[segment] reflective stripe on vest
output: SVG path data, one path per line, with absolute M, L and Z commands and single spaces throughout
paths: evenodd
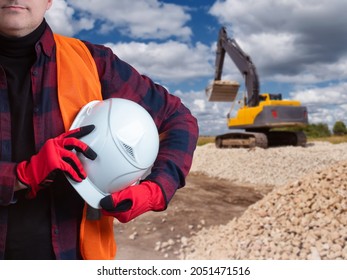
M 97 100 L 102 100 L 101 87 L 95 62 L 88 49 L 84 43 L 77 39 L 54 34 L 56 46 L 57 73 L 58 91 L 58 100 L 66 132 L 70 127 L 75 117 L 81 108 L 90 101 Z M 80 248 L 83 259 L 101 260 L 108 259 L 114 259 L 116 252 L 116 245 L 114 237 L 113 224 L 113 217 L 105 216 L 103 214 L 99 220 L 91 220 L 87 219 L 87 204 L 85 204 L 83 211 L 83 215 L 80 227 Z

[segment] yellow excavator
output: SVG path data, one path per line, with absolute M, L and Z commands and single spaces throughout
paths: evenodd
M 260 147 L 265 148 L 277 146 L 306 146 L 306 136 L 303 131 L 285 130 L 288 128 L 301 128 L 308 124 L 308 117 L 307 108 L 298 101 L 292 100 L 283 100 L 281 94 L 260 93 L 259 81 L 256 68 L 251 59 L 240 47 L 235 40 L 228 37 L 225 26 L 220 29 L 217 45 L 215 68 L 215 75 L 213 83 L 206 88 L 206 94 L 210 102 L 236 102 L 237 94 L 240 86 L 238 82 L 221 80 L 225 54 L 228 54 L 243 76 L 245 81 L 245 85 L 246 93 L 243 99 L 235 117 L 231 117 L 229 112 L 227 116 L 227 124 L 229 129 L 234 131 L 221 135 L 215 136 L 215 143 L 218 148 L 239 147 Z

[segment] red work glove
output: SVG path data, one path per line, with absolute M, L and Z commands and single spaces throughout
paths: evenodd
M 102 208 L 102 212 L 104 215 L 113 216 L 119 220 L 120 222 L 125 223 L 148 211 L 155 210 L 155 211 L 164 210 L 166 206 L 163 194 L 160 187 L 155 183 L 151 181 L 144 181 L 137 185 L 130 186 L 120 191 L 107 196 L 100 201 L 100 205 Z
M 73 149 L 83 154 L 89 159 L 94 160 L 97 155 L 88 145 L 77 139 L 90 133 L 95 127 L 94 125 L 90 125 L 72 130 L 62 134 L 56 138 L 50 139 L 45 143 L 37 154 L 32 156 L 29 161 L 25 161 L 18 163 L 16 169 L 18 181 L 27 186 L 30 190 L 28 194 L 28 198 L 33 198 L 39 190 L 53 182 L 56 172 L 60 170 L 64 172 L 77 182 L 81 182 L 87 175 L 77 155 L 72 151 Z

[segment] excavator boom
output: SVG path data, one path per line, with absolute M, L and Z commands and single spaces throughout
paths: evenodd
M 250 56 L 245 53 L 240 47 L 237 43 L 236 40 L 228 38 L 225 26 L 220 29 L 217 45 L 215 68 L 215 74 L 214 81 L 220 81 L 222 77 L 222 73 L 224 64 L 225 54 L 227 53 L 233 61 L 243 76 L 245 81 L 245 88 L 246 86 L 248 100 L 247 105 L 250 106 L 254 106 L 258 105 L 259 101 L 259 81 L 258 76 L 255 65 L 253 63 Z

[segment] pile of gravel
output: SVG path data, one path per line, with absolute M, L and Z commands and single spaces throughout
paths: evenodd
M 347 259 L 347 157 L 346 152 L 347 144 L 335 145 L 317 142 L 305 148 L 287 147 L 263 150 L 262 149 L 248 150 L 237 149 L 221 150 L 215 148 L 211 145 L 199 147 L 193 163 L 192 172 L 201 172 L 207 175 L 240 182 L 274 185 L 274 189 L 262 199 L 248 208 L 241 217 L 234 219 L 227 224 L 203 229 L 188 238 L 180 250 L 180 259 L 331 259 Z M 218 162 L 218 166 L 213 164 L 212 157 Z M 205 164 L 200 162 L 205 157 Z
M 312 172 L 323 169 L 339 161 L 347 160 L 347 143 L 335 145 L 327 142 L 315 142 L 307 144 L 307 147 L 282 147 L 266 149 L 257 148 L 251 149 L 217 149 L 214 144 L 209 144 L 197 147 L 194 156 L 191 172 L 197 174 L 204 174 L 210 177 L 229 180 L 236 183 L 248 183 L 258 185 L 282 186 L 298 179 Z

